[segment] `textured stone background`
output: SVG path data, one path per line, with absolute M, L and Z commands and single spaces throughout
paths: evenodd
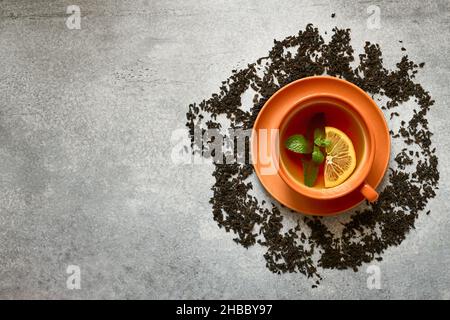
M 450 298 L 450 222 L 448 206 L 450 167 L 447 163 L 450 155 L 449 114 L 449 51 L 450 1 L 255 1 L 169 1 L 67 0 L 61 1 L 1 0 L 0 5 L 0 298 L 358 298 Z M 245 65 L 266 54 L 275 38 L 281 39 L 302 29 L 309 21 L 329 32 L 334 25 L 352 28 L 353 46 L 360 51 L 366 39 L 382 44 L 386 63 L 392 67 L 402 54 L 398 40 L 402 40 L 408 54 L 417 62 L 426 61 L 426 66 L 418 77 L 437 102 L 429 117 L 440 162 L 441 180 L 438 196 L 428 205 L 432 215 L 419 218 L 416 228 L 402 245 L 388 250 L 379 264 L 382 274 L 382 290 L 367 290 L 365 266 L 359 271 L 323 271 L 325 279 L 318 289 L 311 289 L 311 283 L 299 274 L 275 275 L 266 270 L 261 248 L 245 249 L 232 243 L 232 236 L 217 228 L 210 210 L 211 167 L 207 165 L 174 166 L 171 162 L 169 137 L 174 129 L 184 128 L 186 105 L 210 96 L 234 68 Z M 81 266 L 82 290 L 67 290 L 66 285 L 66 267 L 71 264 Z M 81 30 L 69 30 L 65 24 L 67 5 L 80 5 L 82 15 Z M 380 5 L 381 29 L 372 31 L 366 27 L 367 7 L 372 4 Z

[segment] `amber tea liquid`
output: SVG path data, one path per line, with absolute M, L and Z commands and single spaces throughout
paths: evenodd
M 364 129 L 361 124 L 362 120 L 359 115 L 355 112 L 345 102 L 330 98 L 320 102 L 316 102 L 309 104 L 303 104 L 293 110 L 286 118 L 282 125 L 280 133 L 280 160 L 284 165 L 289 176 L 298 183 L 304 184 L 303 173 L 302 158 L 309 158 L 309 155 L 302 155 L 289 151 L 284 147 L 284 143 L 290 135 L 299 134 L 306 136 L 308 125 L 315 114 L 320 112 L 324 113 L 326 126 L 334 127 L 344 132 L 351 140 L 355 149 L 356 157 L 356 165 L 355 172 L 358 167 L 366 149 Z M 321 165 L 318 178 L 313 188 L 324 188 L 324 166 Z

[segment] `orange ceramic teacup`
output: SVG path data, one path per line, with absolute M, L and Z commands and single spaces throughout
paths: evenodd
M 333 94 L 316 94 L 305 97 L 287 110 L 279 125 L 280 131 L 280 142 L 278 147 L 271 151 L 276 155 L 275 159 L 279 159 L 278 172 L 282 179 L 295 191 L 309 198 L 324 200 L 339 198 L 359 189 L 365 198 L 372 202 L 377 200 L 379 194 L 365 181 L 372 167 L 375 154 L 375 143 L 374 132 L 371 131 L 370 120 L 354 106 L 341 96 Z M 324 188 L 323 167 L 313 188 L 306 186 L 303 181 L 303 171 L 300 156 L 286 149 L 284 143 L 288 137 L 294 134 L 305 134 L 308 123 L 315 114 L 320 112 L 325 113 L 326 125 L 338 128 L 348 135 L 354 145 L 356 157 L 356 165 L 355 169 L 348 179 L 338 186 L 330 188 Z

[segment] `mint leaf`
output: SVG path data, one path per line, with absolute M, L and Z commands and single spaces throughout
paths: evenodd
M 315 145 L 319 146 L 320 147 L 328 147 L 331 143 L 331 141 L 326 139 L 316 138 L 314 141 Z
M 290 150 L 294 152 L 304 154 L 309 153 L 308 143 L 306 139 L 303 135 L 296 134 L 288 138 L 285 143 L 285 147 Z
M 304 181 L 305 185 L 309 187 L 313 187 L 317 178 L 319 170 L 319 165 L 315 163 L 311 160 L 302 160 L 304 175 Z
M 320 141 L 324 140 L 326 135 L 324 126 L 321 123 L 321 125 L 315 128 L 314 133 L 314 141 L 318 140 Z
M 312 153 L 312 161 L 317 164 L 321 164 L 324 160 L 324 156 L 322 152 L 318 146 L 314 146 L 314 149 Z
M 314 144 L 320 147 L 325 147 L 329 145 L 331 143 L 326 140 L 325 123 L 325 116 L 323 113 L 319 113 L 315 115 L 314 116 L 312 122 L 314 122 L 315 129 L 314 130 L 314 134 L 313 141 L 314 139 Z
M 331 141 L 326 139 L 325 139 L 323 140 L 322 141 L 322 146 L 327 147 L 331 145 Z
M 314 141 L 314 143 L 315 145 L 320 147 L 321 145 L 322 147 L 322 142 L 323 140 L 319 137 L 320 138 L 316 138 Z
M 311 119 L 308 123 L 306 136 L 308 140 L 314 143 L 314 140 L 318 137 L 325 138 L 325 131 L 319 128 L 325 128 L 325 114 L 323 113 L 316 113 Z M 321 130 L 316 130 L 319 129 Z

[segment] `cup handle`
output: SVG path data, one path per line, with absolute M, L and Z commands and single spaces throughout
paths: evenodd
M 364 197 L 370 202 L 375 202 L 378 198 L 379 195 L 378 195 L 377 191 L 368 184 L 366 183 L 364 183 L 364 184 L 360 190 Z

